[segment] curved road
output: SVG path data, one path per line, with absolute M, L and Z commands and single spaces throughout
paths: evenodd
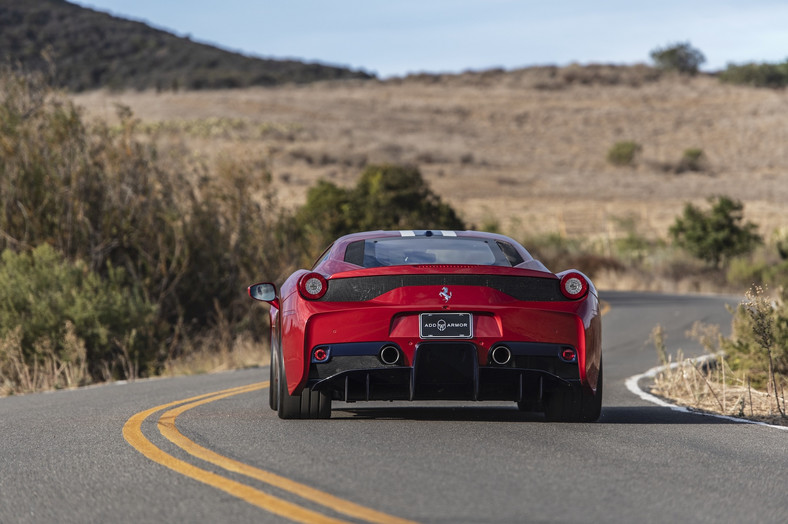
M 331 420 L 281 421 L 267 407 L 267 394 L 260 383 L 267 378 L 267 368 L 210 375 L 152 380 L 0 399 L 0 523 L 31 522 L 379 522 L 788 522 L 788 432 L 673 411 L 646 403 L 625 389 L 624 380 L 657 364 L 656 352 L 646 341 L 655 323 L 665 326 L 669 348 L 699 355 L 703 350 L 683 336 L 695 320 L 730 325 L 724 297 L 607 293 L 602 296 L 612 307 L 604 319 L 605 398 L 602 419 L 596 424 L 545 423 L 539 416 L 522 414 L 511 404 L 336 404 Z

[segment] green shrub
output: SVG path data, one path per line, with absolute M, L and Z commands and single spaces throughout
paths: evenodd
M 641 145 L 633 141 L 618 141 L 608 150 L 607 157 L 607 161 L 616 166 L 630 166 L 634 164 L 637 155 L 642 149 Z
M 730 283 L 738 286 L 749 287 L 753 285 L 764 286 L 768 286 L 775 289 L 788 288 L 788 261 L 782 260 L 775 263 L 764 258 L 754 257 L 745 257 L 731 260 L 726 273 L 726 280 Z
M 779 254 L 780 259 L 784 261 L 788 260 L 788 227 L 785 227 L 778 229 L 774 232 L 773 239 L 778 256 Z
M 524 240 L 523 244 L 535 259 L 540 261 L 549 269 L 555 272 L 573 268 L 582 271 L 591 278 L 603 270 L 622 270 L 624 266 L 618 259 L 600 254 L 586 248 L 579 239 L 565 237 L 557 233 L 532 236 Z
M 453 209 L 431 190 L 417 168 L 397 165 L 370 165 L 364 171 L 355 187 L 348 189 L 339 188 L 331 182 L 321 181 L 308 191 L 306 204 L 297 210 L 296 221 L 304 232 L 312 249 L 322 248 L 339 236 L 357 231 L 384 229 L 465 229 L 465 225 Z
M 755 87 L 778 88 L 788 86 L 788 61 L 776 64 L 766 63 L 750 63 L 738 65 L 733 64 L 729 64 L 725 70 L 719 73 L 718 77 L 722 82 L 734 84 L 754 86 Z
M 750 253 L 757 244 L 761 243 L 761 238 L 756 232 L 757 226 L 749 222 L 742 224 L 743 203 L 721 196 L 716 199 L 710 198 L 711 210 L 704 211 L 687 202 L 682 216 L 676 218 L 675 224 L 670 227 L 669 233 L 676 244 L 694 256 L 717 268 L 730 258 L 739 255 Z
M 706 160 L 706 156 L 703 150 L 698 148 L 689 148 L 684 151 L 681 159 L 676 169 L 679 173 L 687 171 L 699 172 L 704 170 L 704 165 Z
M 770 265 L 763 261 L 753 261 L 743 257 L 737 259 L 731 260 L 726 273 L 726 280 L 732 284 L 747 287 L 754 285 L 762 285 L 766 283 Z
M 663 48 L 656 48 L 651 51 L 650 55 L 657 68 L 668 71 L 674 71 L 685 74 L 697 74 L 700 65 L 706 61 L 705 57 L 701 51 L 691 46 L 689 42 L 671 44 Z
M 59 361 L 68 362 L 74 359 L 67 341 L 68 324 L 73 325 L 73 333 L 84 342 L 87 363 L 95 368 L 90 370 L 94 376 L 100 376 L 109 370 L 127 378 L 129 362 L 121 362 L 123 358 L 130 359 L 143 368 L 155 362 L 157 346 L 152 344 L 150 326 L 156 312 L 156 307 L 145 299 L 140 289 L 128 285 L 123 269 L 108 267 L 106 279 L 88 269 L 82 261 L 70 262 L 48 245 L 44 244 L 27 253 L 18 254 L 5 249 L 0 260 L 0 338 L 5 338 L 17 329 L 23 356 L 28 366 L 41 365 L 48 352 L 52 353 Z

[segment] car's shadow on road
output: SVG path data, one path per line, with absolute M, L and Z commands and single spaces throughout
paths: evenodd
M 393 406 L 391 407 L 343 407 L 332 410 L 332 419 L 353 420 L 416 420 L 439 421 L 498 422 L 502 423 L 523 422 L 546 422 L 543 413 L 521 412 L 515 407 L 501 406 L 489 407 L 475 407 L 469 406 L 447 407 L 418 406 L 412 407 Z M 594 424 L 634 424 L 661 425 L 684 424 L 690 425 L 707 424 L 711 425 L 724 424 L 734 424 L 738 422 L 694 413 L 684 413 L 657 406 L 613 406 L 603 408 L 601 418 Z

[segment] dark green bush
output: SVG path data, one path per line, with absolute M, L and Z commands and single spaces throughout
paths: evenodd
M 629 166 L 634 165 L 636 157 L 642 149 L 641 145 L 633 141 L 618 141 L 608 150 L 607 157 L 607 161 L 616 166 Z
M 667 71 L 674 71 L 685 74 L 697 74 L 700 65 L 707 60 L 701 51 L 691 46 L 689 42 L 671 44 L 663 48 L 656 48 L 651 51 L 650 55 L 656 66 L 660 69 Z
M 780 88 L 788 86 L 788 61 L 776 64 L 766 63 L 750 63 L 738 65 L 733 64 L 729 64 L 725 70 L 719 73 L 718 78 L 723 82 L 734 84 L 754 86 L 755 87 Z
M 670 227 L 669 233 L 676 244 L 694 256 L 716 267 L 732 257 L 748 253 L 763 240 L 756 232 L 757 226 L 749 222 L 743 224 L 743 204 L 721 195 L 716 200 L 709 198 L 711 209 L 704 211 L 687 202 L 682 216 L 676 218 L 674 225 Z
M 107 370 L 125 378 L 129 362 L 120 362 L 124 358 L 143 363 L 155 361 L 157 345 L 152 344 L 150 326 L 156 314 L 156 307 L 146 300 L 139 288 L 128 285 L 125 273 L 121 268 L 108 267 L 104 278 L 92 271 L 82 261 L 70 262 L 48 245 L 44 244 L 27 253 L 18 254 L 5 249 L 0 260 L 0 338 L 6 338 L 14 329 L 19 329 L 20 343 L 25 361 L 30 366 L 44 362 L 41 348 L 49 348 L 60 361 L 68 361 L 71 357 L 65 354 L 69 348 L 65 345 L 67 324 L 73 325 L 75 334 L 84 341 L 88 365 L 92 365 L 91 374 L 101 377 Z
M 340 188 L 330 182 L 322 181 L 309 190 L 306 204 L 297 211 L 296 220 L 314 249 L 319 245 L 324 247 L 338 236 L 356 231 L 386 229 L 465 229 L 465 225 L 452 208 L 441 200 L 428 186 L 418 169 L 414 167 L 393 165 L 371 165 L 365 169 L 355 187 L 348 189 Z

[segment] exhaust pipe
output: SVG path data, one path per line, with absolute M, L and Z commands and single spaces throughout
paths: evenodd
M 503 345 L 498 345 L 493 347 L 490 351 L 490 360 L 495 364 L 499 366 L 504 366 L 510 363 L 512 356 L 511 350 L 507 346 Z
M 379 354 L 379 358 L 383 364 L 389 365 L 393 365 L 399 362 L 400 358 L 400 353 L 398 348 L 392 345 L 386 345 L 381 349 Z

